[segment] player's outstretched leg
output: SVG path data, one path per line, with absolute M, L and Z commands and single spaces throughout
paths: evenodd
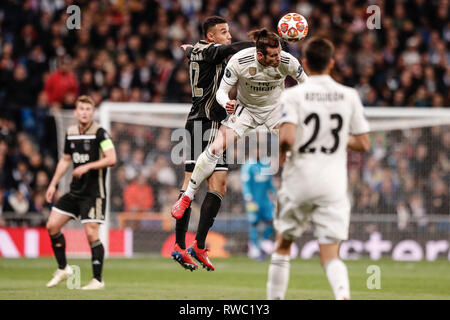
M 202 182 L 212 174 L 220 157 L 215 155 L 210 152 L 208 147 L 198 158 L 194 169 L 192 173 L 189 185 L 186 191 L 175 204 L 172 208 L 171 215 L 176 219 L 180 219 L 182 217 L 189 206 Z

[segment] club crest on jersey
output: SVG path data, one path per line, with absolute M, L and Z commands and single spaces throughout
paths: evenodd
M 256 75 L 256 67 L 250 67 L 249 70 L 249 74 L 252 76 Z
M 85 151 L 89 151 L 90 149 L 90 141 L 88 140 L 84 140 L 84 145 L 83 143 L 84 149 Z
M 279 79 L 281 79 L 281 74 L 277 73 L 279 74 L 277 74 L 273 77 L 278 80 Z

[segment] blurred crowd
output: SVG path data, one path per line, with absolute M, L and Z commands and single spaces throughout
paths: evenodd
M 42 194 L 57 161 L 55 123 L 51 120 L 51 110 L 71 109 L 78 94 L 90 94 L 98 105 L 103 101 L 184 102 L 192 101 L 186 60 L 180 44 L 197 42 L 201 37 L 201 24 L 209 15 L 221 15 L 229 21 L 233 41 L 248 40 L 247 32 L 264 26 L 275 31 L 279 17 L 288 12 L 299 12 L 308 19 L 310 35 L 325 35 L 336 44 L 335 67 L 332 76 L 341 83 L 356 87 L 365 106 L 407 106 L 445 108 L 450 107 L 450 31 L 449 4 L 447 0 L 349 1 L 326 0 L 308 1 L 270 0 L 209 0 L 100 0 L 96 1 L 46 0 L 4 0 L 0 5 L 0 211 L 29 212 L 47 210 Z M 350 166 L 350 185 L 356 213 L 376 213 L 376 208 L 386 208 L 383 212 L 407 214 L 417 212 L 449 214 L 448 204 L 449 174 L 448 162 L 449 132 L 434 128 L 407 131 L 408 137 L 399 140 L 400 131 L 374 135 L 374 148 L 366 159 L 353 154 L 350 158 L 357 166 Z M 125 137 L 115 142 L 122 163 L 113 170 L 117 188 L 113 190 L 113 209 L 135 211 L 141 210 L 163 211 L 177 196 L 184 166 L 173 166 L 169 156 L 171 145 L 168 138 L 171 130 L 135 126 L 130 132 L 118 124 L 112 128 L 114 137 Z M 74 4 L 81 8 L 80 29 L 70 29 L 66 23 L 73 12 L 67 13 L 65 9 Z M 371 14 L 365 10 L 372 4 L 378 5 L 380 16 L 380 29 L 368 29 L 366 22 Z M 284 48 L 300 59 L 302 42 L 295 44 L 284 44 Z M 239 198 L 238 186 L 230 171 L 231 190 Z M 136 194 L 146 194 L 144 198 L 136 198 Z M 238 206 L 227 210 L 239 212 Z M 429 202 L 432 197 L 442 199 Z

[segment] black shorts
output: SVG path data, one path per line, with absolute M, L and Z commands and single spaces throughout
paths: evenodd
M 83 197 L 77 196 L 69 192 L 61 197 L 57 202 L 52 209 L 61 214 L 68 215 L 74 219 L 79 218 L 82 223 L 93 222 L 104 223 L 105 215 L 105 206 L 106 202 L 104 198 L 88 197 Z
M 201 153 L 213 142 L 218 132 L 220 125 L 220 121 L 211 121 L 206 119 L 204 120 L 187 120 L 185 127 L 187 136 L 185 137 L 186 145 L 186 149 L 185 172 L 192 172 L 195 166 L 196 160 Z M 228 171 L 228 166 L 226 163 L 226 151 L 219 160 L 214 171 Z

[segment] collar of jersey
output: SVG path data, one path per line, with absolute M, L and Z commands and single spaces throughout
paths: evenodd
M 331 78 L 329 74 L 322 74 L 320 75 L 314 75 L 308 76 L 308 80 L 319 81 L 328 80 L 332 79 Z

